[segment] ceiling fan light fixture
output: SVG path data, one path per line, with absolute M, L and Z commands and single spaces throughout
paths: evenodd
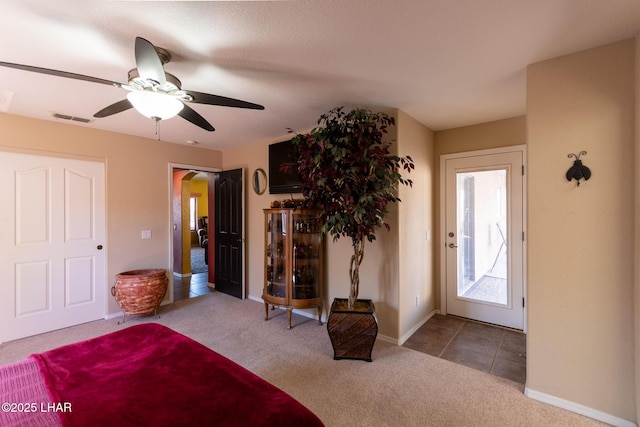
M 111 86 L 129 91 L 127 99 L 122 99 L 104 108 L 92 116 L 96 118 L 104 118 L 134 108 L 143 115 L 156 121 L 156 134 L 158 134 L 158 122 L 179 115 L 185 120 L 204 130 L 211 132 L 216 130 L 208 121 L 185 103 L 193 102 L 198 104 L 215 105 L 229 107 L 264 110 L 264 106 L 232 98 L 193 91 L 182 90 L 180 80 L 164 70 L 164 64 L 170 61 L 171 55 L 168 51 L 154 46 L 151 42 L 141 37 L 136 37 L 134 50 L 136 67 L 130 70 L 128 76 L 128 84 L 65 71 L 0 61 L 0 66 L 30 72 L 88 82 Z M 13 93 L 9 91 L 0 91 L 0 111 L 8 111 Z M 88 119 L 79 119 L 75 120 L 84 122 Z
M 165 120 L 176 116 L 184 107 L 183 103 L 178 99 L 169 95 L 161 93 L 148 91 L 132 91 L 127 94 L 127 98 L 131 103 L 135 109 L 143 115 L 149 118 L 157 118 L 161 120 Z

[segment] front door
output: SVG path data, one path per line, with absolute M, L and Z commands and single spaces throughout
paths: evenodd
M 216 173 L 214 189 L 215 197 L 215 286 L 216 290 L 243 299 L 245 295 L 244 278 L 244 250 L 243 227 L 243 169 L 238 169 Z
M 105 176 L 104 163 L 11 153 L 0 153 L 0 244 L 0 342 L 12 340 L 103 318 L 105 313 L 105 252 L 103 248 L 105 241 Z
M 446 313 L 522 330 L 524 326 L 524 293 L 523 260 L 524 256 L 523 199 L 523 150 L 517 147 L 513 149 L 494 150 L 443 156 L 442 160 L 444 175 L 444 248 Z

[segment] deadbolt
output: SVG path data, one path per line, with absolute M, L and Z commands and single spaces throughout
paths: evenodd
M 448 235 L 448 237 L 454 237 L 454 233 L 453 232 L 449 232 Z
M 97 248 L 98 250 L 102 250 L 103 248 L 103 246 L 102 245 L 98 245 Z

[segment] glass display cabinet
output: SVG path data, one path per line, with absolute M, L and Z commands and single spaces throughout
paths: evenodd
M 269 319 L 269 308 L 284 307 L 287 311 L 289 330 L 291 327 L 291 311 L 295 308 L 303 309 L 318 307 L 318 324 L 322 325 L 321 320 L 323 297 L 323 234 L 320 230 L 319 211 L 293 208 L 264 209 L 265 219 L 265 278 L 262 298 L 265 304 L 265 320 Z

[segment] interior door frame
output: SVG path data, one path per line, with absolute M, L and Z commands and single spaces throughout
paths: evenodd
M 527 156 L 526 145 L 515 145 L 509 146 L 440 155 L 440 181 L 439 185 L 440 193 L 440 211 L 439 216 L 440 238 L 439 252 L 440 260 L 440 314 L 447 314 L 446 251 L 446 244 L 447 240 L 445 223 L 446 224 L 446 160 L 477 156 L 500 154 L 515 152 L 521 153 L 524 170 L 522 178 L 523 193 L 522 196 L 523 209 L 522 216 L 522 224 L 524 232 L 524 237 L 522 255 L 522 276 L 523 296 L 525 301 L 523 309 L 523 332 L 527 333 L 527 317 L 528 305 L 527 282 L 527 189 Z
M 173 241 L 173 229 L 174 219 L 172 202 L 173 204 L 173 171 L 176 169 L 189 170 L 213 173 L 217 173 L 222 171 L 222 168 L 217 168 L 183 164 L 170 162 L 168 165 L 168 199 L 167 208 L 169 212 L 169 228 L 168 239 L 169 249 L 167 265 L 171 267 L 167 293 L 169 297 L 166 303 L 173 303 L 174 301 L 173 294 L 174 296 L 173 253 L 174 248 Z M 208 216 L 212 216 L 210 212 Z

